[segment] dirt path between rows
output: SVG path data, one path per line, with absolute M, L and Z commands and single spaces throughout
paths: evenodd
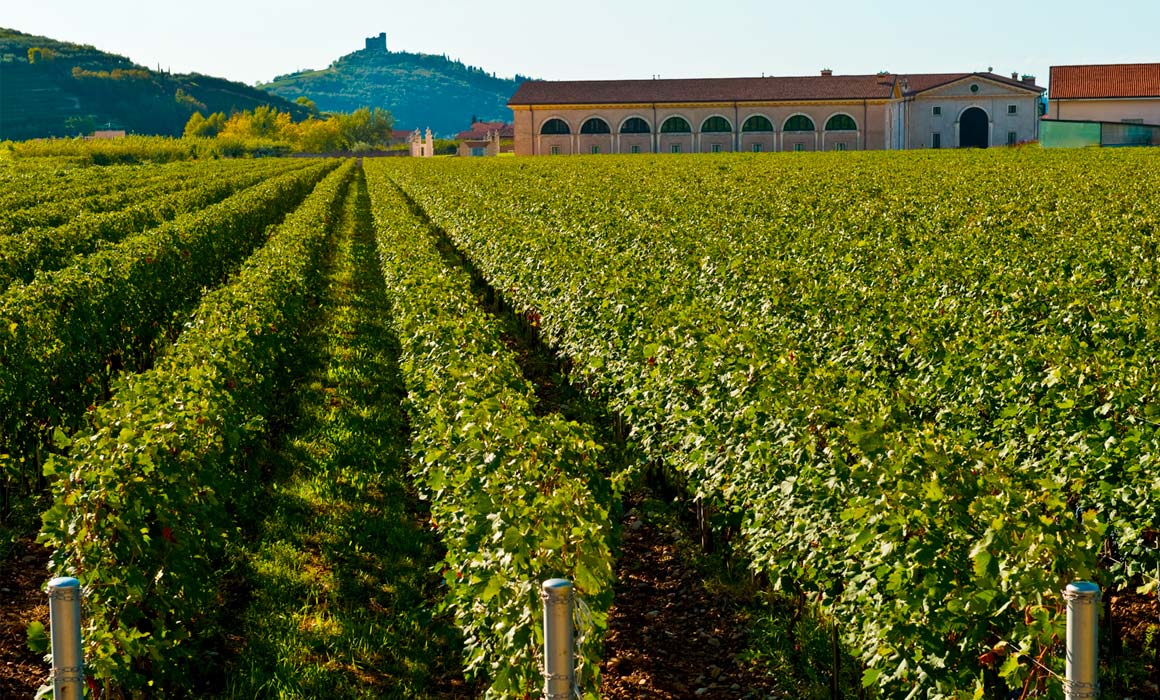
M 32 621 L 39 620 L 47 627 L 49 622 L 48 599 L 43 589 L 48 579 L 47 566 L 49 552 L 35 543 L 30 536 L 15 542 L 9 560 L 0 564 L 0 698 L 31 698 L 48 677 L 49 669 L 41 654 L 33 653 L 26 644 L 27 627 Z
M 749 623 L 742 603 L 721 590 L 710 590 L 702 576 L 690 565 L 686 542 L 682 544 L 679 526 L 650 516 L 639 504 L 627 504 L 614 598 L 605 639 L 601 694 L 606 700 L 645 698 L 668 700 L 703 697 L 724 700 L 783 697 L 775 693 L 771 679 L 763 669 L 742 659 Z

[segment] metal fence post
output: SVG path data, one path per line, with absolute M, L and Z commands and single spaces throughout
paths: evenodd
M 573 588 L 569 580 L 556 578 L 543 582 L 541 596 L 544 606 L 544 669 L 545 683 L 544 692 L 545 700 L 572 700 L 576 683 L 573 644 Z
M 1094 583 L 1081 581 L 1068 584 L 1063 596 L 1067 603 L 1066 660 L 1066 676 L 1064 682 L 1064 689 L 1066 700 L 1077 700 L 1099 697 L 1098 668 L 1098 617 L 1100 597 L 1100 587 Z
M 80 700 L 83 696 L 83 664 L 81 644 L 81 591 L 79 581 L 71 577 L 57 577 L 48 582 L 48 593 L 50 601 L 50 625 L 52 660 L 53 700 Z

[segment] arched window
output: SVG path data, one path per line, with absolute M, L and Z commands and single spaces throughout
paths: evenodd
M 791 131 L 802 132 L 815 130 L 815 126 L 813 122 L 808 116 L 798 114 L 791 117 L 787 120 L 783 128 L 784 131 Z
M 711 116 L 702 123 L 701 128 L 701 133 L 728 133 L 732 131 L 732 126 L 728 120 L 720 116 Z
M 773 126 L 769 119 L 760 115 L 755 115 L 750 117 L 744 122 L 742 130 L 745 132 L 773 132 Z
M 690 124 L 683 118 L 678 116 L 674 116 L 667 119 L 662 125 L 660 129 L 660 133 L 690 133 L 691 129 Z
M 845 114 L 835 114 L 826 122 L 825 131 L 857 131 L 857 125 L 853 118 Z
M 542 124 L 540 133 L 544 135 L 566 135 L 571 133 L 568 124 L 562 120 L 557 118 L 552 118 Z
M 625 121 L 620 130 L 621 134 L 646 134 L 650 133 L 650 127 L 647 121 L 638 117 L 632 117 Z
M 582 125 L 580 131 L 581 134 L 607 134 L 611 133 L 608 123 L 600 118 L 594 117 L 585 121 Z

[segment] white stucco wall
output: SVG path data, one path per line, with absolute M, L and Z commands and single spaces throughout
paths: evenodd
M 921 93 L 907 104 L 907 147 L 913 149 L 932 147 L 933 134 L 941 133 L 941 148 L 955 148 L 959 146 L 959 132 L 957 126 L 960 115 L 971 107 L 979 107 L 987 114 L 990 125 L 989 146 L 1007 146 L 1009 132 L 1015 132 L 1016 143 L 1038 139 L 1038 97 L 1034 94 L 982 79 L 971 79 L 957 82 L 942 88 Z M 942 114 L 934 115 L 934 107 L 939 107 Z M 978 91 L 971 92 L 971 85 L 978 85 Z M 1011 105 L 1016 109 L 1013 115 L 1008 110 Z
M 1131 99 L 1069 100 L 1049 100 L 1048 117 L 1052 119 L 1119 122 L 1124 120 L 1139 119 L 1146 124 L 1160 125 L 1160 97 L 1155 98 Z

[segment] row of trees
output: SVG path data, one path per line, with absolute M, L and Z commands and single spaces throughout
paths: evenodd
M 259 106 L 253 110 L 236 112 L 228 116 L 219 111 L 206 117 L 199 111 L 192 114 L 184 129 L 184 137 L 195 137 L 249 140 L 259 139 L 285 143 L 295 152 L 328 153 L 343 151 L 362 152 L 384 148 L 389 145 L 393 131 L 393 117 L 387 110 L 362 108 L 347 114 L 331 114 L 314 116 L 295 123 L 290 114 L 267 106 Z M 314 107 L 305 97 L 298 100 L 306 107 Z

